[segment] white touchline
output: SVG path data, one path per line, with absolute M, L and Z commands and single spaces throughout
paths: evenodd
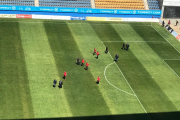
M 174 49 L 176 49 L 178 53 L 180 53 L 168 40 L 161 35 L 151 24 L 151 27 L 158 33 L 159 33 L 159 36 L 160 34 L 162 38 L 163 37 L 172 47 L 174 47 Z
M 146 110 L 139 99 L 136 94 L 132 88 L 124 75 L 116 63 L 115 63 L 117 67 L 121 73 L 123 77 L 131 89 L 133 93 L 142 107 L 143 109 L 147 114 L 150 120 L 151 120 L 151 119 Z M 112 56 L 111 55 L 109 51 L 108 53 L 112 59 L 113 60 Z M 101 41 L 104 46 L 105 47 L 106 47 L 102 41 Z
M 172 71 L 178 78 L 180 78 L 178 74 L 177 76 L 177 73 L 167 64 L 168 63 L 164 61 L 166 60 L 163 60 Z
M 106 80 L 110 85 L 119 90 L 130 95 L 135 96 L 135 95 L 125 91 L 117 87 L 112 84 L 107 80 L 106 76 L 105 72 L 106 74 L 106 70 L 110 65 L 115 64 L 113 63 L 115 62 L 111 63 L 108 65 L 106 67 L 104 71 L 104 75 Z

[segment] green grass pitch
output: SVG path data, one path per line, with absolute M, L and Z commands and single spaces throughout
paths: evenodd
M 98 22 L 76 21 L 60 21 L 38 20 L 16 19 L 1 19 L 0 22 L 0 101 L 0 119 L 46 118 L 82 117 L 95 116 L 104 116 L 111 119 L 120 119 L 117 117 L 128 118 L 131 120 L 152 119 L 150 120 L 159 119 L 174 119 L 172 114 L 180 111 L 180 43 L 167 31 L 157 23 L 152 23 Z M 68 73 L 62 89 L 52 87 L 54 79 L 62 80 L 64 70 Z M 85 59 L 85 62 L 90 62 L 89 70 L 85 72 L 84 67 L 75 64 L 77 57 Z M 98 60 L 92 55 L 94 47 L 101 53 Z M 123 43 L 129 43 L 130 47 L 128 51 L 121 49 Z M 114 61 L 114 56 L 118 53 L 119 57 L 117 64 Z M 101 79 L 99 86 L 95 83 L 99 75 Z M 109 54 L 104 53 L 106 45 L 109 49 Z

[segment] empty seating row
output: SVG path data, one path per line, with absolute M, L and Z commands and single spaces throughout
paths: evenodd
M 91 4 L 90 0 L 39 0 L 39 6 L 49 6 L 54 7 L 52 6 L 59 7 L 72 7 L 87 8 L 91 8 Z
M 57 0 L 59 1 L 51 0 L 47 1 L 41 0 L 38 1 L 41 2 L 50 3 L 54 2 L 58 3 L 59 2 L 67 2 L 71 1 L 74 2 L 90 2 L 90 0 L 83 0 L 79 1 L 75 0 Z
M 95 2 L 99 2 L 97 1 L 101 2 L 99 1 L 104 2 L 114 2 L 127 3 L 142 3 L 144 1 L 142 0 L 95 0 Z
M 8 2 L 4 1 L 1 1 L 0 4 L 3 3 L 1 4 L 6 3 L 13 4 L 11 3 L 16 4 L 24 4 L 22 3 L 29 4 L 34 4 L 34 2 L 28 2 L 30 1 L 23 2 L 19 2 L 7 1 Z
M 100 8 L 104 7 L 105 8 L 110 7 L 117 8 L 119 7 L 124 8 L 128 8 L 126 7 L 131 8 L 142 8 L 143 10 L 144 6 L 129 6 L 115 5 L 96 5 L 96 8 L 102 7 Z
M 6 0 L 0 0 L 0 5 L 16 5 L 29 6 L 34 6 L 34 0 L 21 0 L 23 1 L 18 0 L 14 1 Z
M 157 9 L 158 11 L 159 7 L 159 4 L 157 0 L 147 0 L 148 5 L 149 9 Z
M 149 4 L 158 4 L 158 1 L 155 2 L 155 1 L 151 2 L 146 2 Z
M 99 7 L 99 9 L 122 9 L 135 10 L 144 10 L 144 8 L 139 8 L 127 7 L 109 7 L 103 8 L 105 7 Z
M 91 8 L 91 6 L 87 6 L 83 5 L 79 6 L 73 5 L 47 5 L 47 7 L 66 7 L 70 8 L 68 7 L 79 8 Z M 41 5 L 39 6 L 43 6 L 45 5 Z
M 59 2 L 47 2 L 49 3 L 44 2 L 40 2 L 40 3 L 49 4 L 54 4 L 52 3 L 59 4 L 64 4 L 65 3 L 70 4 L 68 3 L 75 4 L 91 4 L 91 2 L 89 1 L 63 1 Z
M 151 8 L 155 8 L 159 9 L 159 6 L 149 6 L 150 10 Z
M 57 4 L 53 3 L 51 4 L 47 4 L 51 6 L 56 5 L 61 5 L 59 6 L 65 5 L 69 5 L 80 6 L 84 5 L 85 6 L 90 6 L 87 4 Z M 46 5 L 42 3 L 41 3 L 40 5 Z
M 144 6 L 144 4 L 142 3 L 121 3 L 107 2 L 96 2 L 97 5 L 101 4 L 102 5 L 108 5 L 106 4 L 111 5 L 127 5 L 140 6 Z

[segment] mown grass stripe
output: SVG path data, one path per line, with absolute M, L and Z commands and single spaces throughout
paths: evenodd
M 1 69 L 1 74 L 0 78 L 2 82 L 0 85 L 1 90 L 1 94 L 2 96 L 0 100 L 0 118 L 3 119 L 17 119 L 28 118 L 32 118 L 34 117 L 31 99 L 29 87 L 29 81 L 28 83 L 27 73 L 25 65 L 24 55 L 20 36 L 19 24 L 17 23 L 0 23 L 2 28 L 3 29 L 0 29 L 0 42 L 1 47 L 0 48 L 1 60 L 0 71 Z
M 70 30 L 85 60 L 89 62 L 91 66 L 90 65 L 91 72 L 94 78 L 94 83 L 99 75 L 101 78 L 100 85 L 98 85 L 100 91 L 108 106 L 110 111 L 111 111 L 111 114 L 121 114 L 136 113 L 140 113 L 144 112 L 141 108 L 141 107 L 138 103 L 137 99 L 134 97 L 119 91 L 119 90 L 113 88 L 105 79 L 104 75 L 104 71 L 107 65 L 113 62 L 111 58 L 106 54 L 104 53 L 105 49 L 105 48 L 96 34 L 91 24 L 86 24 L 76 25 L 68 24 Z M 117 87 L 132 93 L 132 92 L 115 65 L 110 65 L 106 71 L 106 76 L 109 81 L 111 81 L 111 83 Z M 93 52 L 94 46 L 100 53 L 100 55 L 98 60 L 96 60 L 95 55 L 93 57 Z M 127 108 L 131 107 L 131 109 Z
M 152 45 L 151 43 L 141 44 L 138 45 L 138 49 L 136 50 L 132 50 L 132 51 L 136 56 L 149 73 L 159 86 L 166 95 L 170 101 L 174 104 L 177 109 L 179 110 L 180 106 L 177 104 L 176 103 L 176 99 L 178 99 L 180 94 L 178 90 L 179 89 L 178 86 L 180 86 L 179 81 L 176 75 L 171 71 L 166 64 L 162 59 L 162 56 L 168 58 L 174 57 L 172 58 L 177 59 L 180 57 L 180 56 L 178 52 L 165 40 L 164 40 L 166 43 L 155 45 L 157 44 Z M 142 37 L 142 33 L 144 32 L 148 32 L 149 28 L 148 30 L 142 29 L 142 31 L 139 30 L 134 32 L 136 33 L 136 36 L 138 36 L 142 39 L 147 40 Z M 148 36 L 152 38 L 149 39 L 153 39 L 155 35 L 156 36 L 161 37 L 162 40 L 159 41 L 162 41 L 163 39 L 155 30 L 153 34 L 153 36 Z M 169 88 L 170 86 L 175 86 L 170 89 L 169 91 Z M 137 44 L 133 44 L 133 46 L 137 46 Z M 159 51 L 163 51 L 164 52 L 159 52 Z M 164 47 L 165 45 L 166 47 L 166 48 Z M 140 53 L 142 54 L 137 54 Z M 158 47 L 155 47 L 156 46 Z M 175 84 L 177 85 L 174 85 Z
M 49 45 L 48 38 L 46 34 L 46 32 L 44 28 L 44 24 L 28 24 L 20 23 L 22 43 L 23 47 L 26 57 L 25 57 L 29 80 L 32 99 L 35 118 L 40 118 L 59 117 L 63 117 L 72 116 L 71 112 L 68 105 L 66 101 L 67 100 L 63 89 L 59 91 L 59 87 L 53 88 L 53 79 L 57 79 L 58 82 L 61 78 L 58 73 L 56 64 L 54 59 L 53 54 Z
M 105 115 L 110 114 L 109 108 L 107 106 L 98 88 L 90 71 L 91 71 L 91 63 L 88 61 L 90 64 L 89 70 L 85 71 L 83 66 L 79 66 L 75 64 L 78 56 L 81 60 L 83 58 L 82 54 L 78 47 L 70 30 L 67 24 L 60 25 L 54 24 L 49 24 L 45 23 L 46 32 L 49 38 L 49 43 L 53 52 L 56 63 L 58 67 L 59 75 L 63 75 L 63 71 L 67 71 L 67 77 L 65 81 L 64 82 L 64 88 L 68 103 L 74 116 L 88 116 L 101 115 Z M 76 31 L 79 31 L 78 27 Z M 87 61 L 86 58 L 85 61 Z
M 168 98 L 164 93 L 156 82 L 151 77 L 151 76 L 144 67 L 141 63 L 136 57 L 131 50 L 132 46 L 129 51 L 121 50 L 122 43 L 105 43 L 106 46 L 109 46 L 109 49 L 112 55 L 115 56 L 115 54 L 119 53 L 119 58 L 120 56 L 119 62 L 117 62 L 118 65 L 121 69 L 127 79 L 135 92 L 139 98 L 143 105 L 147 111 L 148 112 L 154 112 L 167 111 L 171 110 L 172 111 L 176 111 L 177 109 Z M 109 32 L 107 31 L 113 29 L 115 29 L 111 26 L 101 29 L 100 25 L 95 27 L 99 28 L 97 31 L 97 32 L 101 39 L 102 34 L 105 37 L 110 38 L 115 36 L 116 38 L 121 39 L 122 39 L 121 34 L 120 34 L 115 31 L 113 35 L 108 34 L 107 35 L 105 31 Z M 136 47 L 132 47 L 135 48 L 132 50 L 137 50 L 140 48 Z M 125 33 L 122 35 L 125 36 Z M 126 33 L 127 35 L 128 37 L 128 33 Z M 152 103 L 154 104 L 152 107 Z M 135 33 L 134 36 L 136 36 Z M 125 39 L 124 39 L 122 40 L 127 40 Z M 156 101 L 153 100 L 156 99 Z M 126 28 L 127 29 L 128 25 Z

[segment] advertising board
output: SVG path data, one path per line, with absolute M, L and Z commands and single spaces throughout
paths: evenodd
M 107 16 L 106 21 L 123 21 L 123 18 L 113 17 L 108 17 Z
M 84 17 L 75 17 L 71 16 L 71 20 L 86 20 L 86 19 L 85 15 Z
M 161 10 L 128 10 L 112 9 L 102 9 L 86 8 L 72 8 L 50 7 L 43 7 L 27 6 L 12 6 L 4 5 L 0 5 L 0 10 L 4 10 L 19 11 L 31 11 L 36 12 L 34 11 L 39 12 L 54 12 L 71 13 L 97 13 L 114 14 L 124 14 L 141 15 L 161 15 Z
M 91 21 L 106 21 L 106 17 L 86 17 L 86 20 Z
M 20 14 L 16 14 L 16 18 L 32 18 L 32 15 Z
M 177 35 L 176 37 L 179 41 L 180 39 L 180 35 Z
M 16 18 L 16 14 L 0 14 L 0 18 Z
M 60 20 L 71 20 L 70 16 L 62 16 L 48 15 L 32 15 L 32 19 L 47 19 Z

